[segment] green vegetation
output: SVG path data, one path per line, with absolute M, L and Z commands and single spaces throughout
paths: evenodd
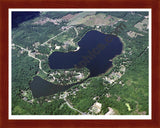
M 52 23 L 48 22 L 42 26 L 42 25 L 33 24 L 33 21 L 28 21 L 24 24 L 22 24 L 17 28 L 15 28 L 12 35 L 13 41 L 13 43 L 17 44 L 25 48 L 33 49 L 33 46 L 32 46 L 35 42 L 39 42 L 42 43 L 46 41 L 52 36 L 52 38 L 55 34 L 56 36 L 60 31 L 61 33 L 60 27 L 61 29 L 61 25 L 55 25 Z
M 59 42 L 63 42 L 67 41 L 76 37 L 76 34 L 74 28 L 70 28 L 69 30 L 61 34 L 54 39 L 57 40 Z
M 56 18 L 60 18 L 68 14 L 75 14 L 79 12 L 69 12 L 65 11 L 63 12 L 42 12 L 41 15 L 42 16 L 48 17 L 53 19 Z
M 51 50 L 49 47 L 45 46 L 39 46 L 38 48 L 38 52 L 42 53 L 43 54 L 48 54 L 46 55 L 50 54 L 50 50 Z
M 70 95 L 70 96 L 67 97 L 71 102 L 73 105 L 75 107 L 80 110 L 84 112 L 88 112 L 88 108 L 89 109 L 92 104 L 93 106 L 94 101 L 93 99 L 94 97 L 102 95 L 106 90 L 104 89 L 103 80 L 100 78 L 91 78 L 86 81 L 90 83 L 90 84 L 83 85 L 88 87 L 84 89 L 82 89 L 83 87 L 79 85 L 77 85 L 72 88 L 70 88 L 72 89 L 68 91 L 70 92 L 71 91 L 75 89 L 73 88 L 78 88 L 80 91 L 77 92 L 75 96 Z
M 29 20 L 19 25 L 19 27 L 13 29 L 12 34 L 12 55 L 12 114 L 15 115 L 77 115 L 81 113 L 71 108 L 67 103 L 68 103 L 73 107 L 84 113 L 92 114 L 91 110 L 93 105 L 97 102 L 102 105 L 99 114 L 105 115 L 111 107 L 115 114 L 126 115 L 143 115 L 149 113 L 148 106 L 149 108 L 148 98 L 149 84 L 148 77 L 149 73 L 148 68 L 148 57 L 149 53 L 148 48 L 148 39 L 147 18 L 143 17 L 149 14 L 146 12 L 103 12 L 107 16 L 109 15 L 114 17 L 121 18 L 121 20 L 114 24 L 110 25 L 102 25 L 97 27 L 100 32 L 117 35 L 123 43 L 123 49 L 122 53 L 113 59 L 113 67 L 110 71 L 96 77 L 90 78 L 83 82 L 73 86 L 65 92 L 58 93 L 53 95 L 37 98 L 33 98 L 30 88 L 30 83 L 33 79 L 33 77 L 37 75 L 46 80 L 56 84 L 62 85 L 70 84 L 82 81 L 90 74 L 87 68 L 80 69 L 54 70 L 50 69 L 48 62 L 48 56 L 55 51 L 66 52 L 75 50 L 78 47 L 77 42 L 84 36 L 87 31 L 96 29 L 96 26 L 88 26 L 81 24 L 69 26 L 68 30 L 62 30 L 62 28 L 67 26 L 78 18 L 78 15 L 68 21 L 61 21 L 61 18 L 69 14 L 75 14 L 80 12 L 42 12 L 40 16 L 34 19 Z M 61 22 L 58 25 L 51 22 L 47 22 L 43 25 L 39 24 L 34 24 L 34 22 L 47 17 L 53 19 L 59 19 Z M 114 33 L 116 27 L 121 23 L 127 26 L 117 33 Z M 79 76 L 79 72 L 84 74 L 84 78 L 78 80 L 75 76 Z M 127 33 L 131 31 L 140 34 L 133 37 Z M 80 16 L 84 18 L 90 14 L 81 13 Z M 102 12 L 97 12 L 92 15 L 98 14 Z M 29 57 L 29 52 L 33 55 Z M 139 28 L 135 27 L 137 23 Z M 112 18 L 108 20 L 111 22 Z M 41 69 L 40 66 L 40 62 L 41 60 Z M 66 97 L 63 96 L 67 93 Z M 76 29 L 78 33 L 77 36 Z

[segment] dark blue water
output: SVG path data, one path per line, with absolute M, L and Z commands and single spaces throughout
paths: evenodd
M 71 87 L 73 85 L 64 86 L 56 85 L 49 82 L 45 80 L 38 76 L 34 77 L 34 78 L 32 82 L 31 81 L 30 87 L 32 91 L 32 95 L 37 98 L 42 96 L 46 96 L 54 94 L 58 92 L 64 91 Z
M 38 76 L 36 76 L 32 79 L 34 80 L 30 83 L 30 88 L 32 92 L 33 97 L 37 98 L 43 96 L 47 96 L 60 92 L 62 92 L 69 89 L 71 87 L 77 84 L 81 84 L 82 83 L 87 79 L 89 78 L 84 79 L 83 81 L 72 84 L 65 86 L 60 85 L 56 85 L 45 80 Z
M 111 35 L 104 34 L 100 32 L 93 30 L 88 32 L 87 32 L 83 38 L 78 42 L 78 44 L 80 47 L 80 49 L 78 51 L 74 52 L 62 53 L 64 52 L 53 52 L 49 57 L 49 64 L 51 69 L 61 69 L 78 68 L 87 67 L 90 71 L 90 77 L 96 76 L 105 72 L 112 66 L 112 62 L 109 60 L 111 59 L 115 58 L 114 57 L 122 52 L 122 47 L 123 47 L 122 43 L 118 37 Z
M 39 16 L 40 12 L 36 11 L 38 12 L 21 11 L 22 12 L 17 11 L 13 11 L 12 14 L 12 28 L 14 28 L 18 27 L 18 25 L 25 21 L 32 19 Z

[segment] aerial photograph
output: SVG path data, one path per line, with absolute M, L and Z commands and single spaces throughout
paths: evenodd
M 47 10 L 23 11 L 11 10 L 11 38 L 10 46 L 11 56 L 11 80 L 10 84 L 11 92 L 11 115 L 65 115 L 69 116 L 74 115 L 86 115 L 84 116 L 102 115 L 106 117 L 112 115 L 149 115 L 149 50 L 150 52 L 149 33 L 150 29 L 149 24 L 149 11 L 109 11 L 103 10 L 99 11 L 93 10 L 64 10 Z

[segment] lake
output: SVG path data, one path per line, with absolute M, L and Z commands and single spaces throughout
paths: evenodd
M 64 91 L 68 89 L 72 86 L 74 85 L 62 86 L 53 84 L 45 80 L 38 76 L 36 76 L 32 79 L 34 80 L 30 83 L 30 89 L 31 87 L 33 97 L 37 97 L 36 98 L 43 96 L 46 96 L 54 94 L 58 92 Z
M 78 42 L 78 44 L 80 48 L 78 51 L 74 52 L 62 53 L 64 52 L 53 52 L 49 57 L 49 65 L 51 69 L 68 69 L 76 67 L 76 68 L 87 67 L 90 71 L 90 77 L 96 76 L 100 74 L 104 73 L 112 66 L 112 62 L 110 60 L 114 58 L 116 55 L 121 54 L 123 45 L 122 44 L 122 43 L 118 37 L 111 35 L 104 34 L 98 31 L 94 30 L 87 32 L 83 38 Z
M 87 78 L 83 80 L 83 81 L 72 84 L 65 86 L 60 85 L 56 85 L 45 80 L 38 76 L 36 76 L 32 79 L 34 80 L 30 83 L 30 88 L 32 92 L 33 97 L 37 98 L 43 96 L 47 96 L 60 92 L 62 92 L 69 89 L 71 87 L 77 84 L 83 83 L 86 79 L 89 79 Z
M 112 61 L 109 61 L 112 59 L 117 55 L 121 54 L 123 45 L 119 38 L 115 36 L 106 34 L 93 30 L 88 32 L 84 35 L 84 36 L 78 43 L 78 44 L 80 48 L 78 51 L 74 52 L 70 52 L 66 53 L 62 52 L 53 52 L 49 57 L 49 65 L 51 69 L 63 69 L 78 68 L 87 67 L 90 71 L 90 76 L 88 77 L 93 77 L 106 72 L 112 65 Z M 75 85 L 77 85 L 73 84 L 65 86 L 55 85 L 45 80 L 38 76 L 37 75 L 31 83 L 30 86 L 33 96 L 36 97 L 46 96 L 67 90 L 71 87 Z M 86 79 L 81 82 L 84 82 Z M 80 83 L 76 83 L 81 84 Z

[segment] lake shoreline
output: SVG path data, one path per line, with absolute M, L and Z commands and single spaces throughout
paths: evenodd
M 95 30 L 88 30 L 84 35 L 78 43 L 79 49 L 78 51 L 74 51 L 63 53 L 65 52 L 54 52 L 50 55 L 48 59 L 49 61 L 49 65 L 51 69 L 61 69 L 66 70 L 64 69 L 74 68 L 75 65 L 82 61 L 82 66 L 86 67 L 89 70 L 90 74 L 87 78 L 84 79 L 79 82 L 72 83 L 68 85 L 67 84 L 63 86 L 52 84 L 53 85 L 54 85 L 55 91 L 52 86 L 49 90 L 53 90 L 53 92 L 48 93 L 49 95 L 54 93 L 55 92 L 60 92 L 69 88 L 75 85 L 82 83 L 91 77 L 96 77 L 110 72 L 113 68 L 114 67 L 113 60 L 115 58 L 123 53 L 123 43 L 120 38 L 114 35 L 109 34 L 105 34 L 99 31 Z M 35 88 L 37 89 L 33 90 L 39 92 L 40 90 L 43 95 L 43 91 L 47 90 L 43 88 L 48 88 L 47 84 L 43 86 L 41 83 L 41 89 Z M 37 78 L 44 82 L 48 82 L 48 81 Z M 36 83 L 40 83 L 37 81 L 33 80 L 35 84 Z M 101 44 L 101 47 L 97 47 L 98 44 Z M 33 86 L 37 86 L 39 85 L 35 85 Z M 83 65 L 86 64 L 87 62 L 87 65 Z M 105 39 L 108 38 L 108 40 Z

